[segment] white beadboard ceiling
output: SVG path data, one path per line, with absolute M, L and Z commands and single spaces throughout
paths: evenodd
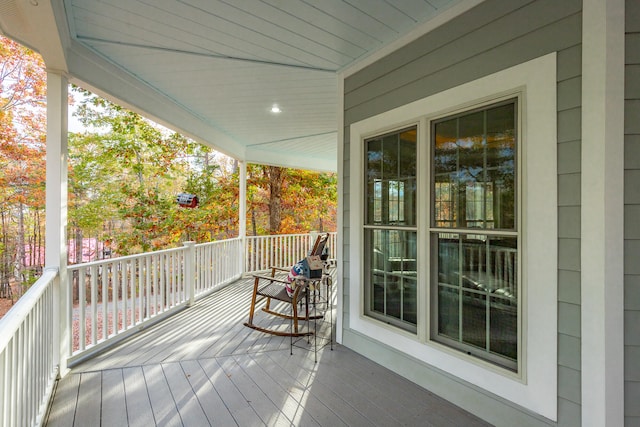
M 0 0 L 0 28 L 2 32 L 39 50 L 50 68 L 66 70 L 72 80 L 240 160 L 320 170 L 337 170 L 338 89 L 338 73 L 371 56 L 448 10 L 462 9 L 463 0 L 63 0 Z M 269 112 L 274 103 L 283 110 L 279 115 Z

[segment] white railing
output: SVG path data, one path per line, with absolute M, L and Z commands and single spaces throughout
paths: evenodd
M 57 329 L 59 325 L 56 299 L 59 277 L 56 269 L 45 269 L 43 274 L 0 321 L 0 426 L 24 426 L 41 425 L 57 374 L 59 347 Z
M 69 313 L 60 313 L 61 291 L 60 277 L 56 269 L 45 269 L 44 274 L 0 321 L 0 426 L 38 425 L 42 423 L 59 368 L 62 348 L 72 349 L 71 363 L 84 359 L 93 353 L 138 331 L 142 326 L 158 321 L 203 296 L 242 276 L 244 254 L 247 272 L 265 269 L 272 265 L 291 265 L 307 254 L 315 236 L 306 234 L 246 238 L 247 249 L 243 254 L 242 240 L 238 238 L 198 245 L 189 242 L 179 248 L 70 266 L 67 270 Z M 66 315 L 72 326 L 70 337 L 61 338 L 60 317 Z M 334 258 L 336 234 L 330 233 L 330 257 Z
M 140 326 L 156 321 L 180 308 L 192 303 L 196 297 L 204 295 L 240 277 L 241 273 L 241 242 L 238 238 L 196 245 L 187 241 L 184 247 L 87 263 L 68 267 L 69 284 L 72 290 L 71 312 L 72 338 L 72 356 L 81 360 L 87 350 L 98 350 L 125 337 L 138 330 Z
M 242 240 L 237 238 L 227 240 L 195 245 L 195 297 L 203 296 L 237 279 L 242 273 Z
M 68 267 L 68 277 L 72 292 L 71 310 L 72 340 L 72 354 L 76 354 L 100 342 L 116 336 L 186 301 L 184 258 L 186 247 L 155 252 L 87 263 Z
M 313 233 L 309 234 L 294 234 L 262 236 L 250 236 L 246 237 L 246 272 L 264 271 L 273 266 L 291 266 L 306 256 L 314 243 L 316 234 Z M 337 233 L 333 232 L 329 234 L 329 240 L 328 245 L 330 258 L 335 258 L 336 244 L 336 239 Z

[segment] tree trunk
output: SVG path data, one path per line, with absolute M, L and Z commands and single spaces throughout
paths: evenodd
M 24 281 L 24 272 L 26 260 L 25 247 L 24 213 L 24 206 L 22 202 L 18 202 L 18 227 L 17 246 L 16 269 L 16 280 L 18 285 L 22 285 Z
M 74 242 L 75 240 L 75 263 L 77 264 L 82 263 L 82 247 L 83 241 L 82 230 L 78 227 L 74 225 L 73 228 L 75 231 Z M 73 301 L 79 301 L 79 287 L 84 285 L 83 281 L 84 279 L 79 276 L 79 272 L 75 270 L 74 275 L 73 297 Z
M 257 236 L 257 225 L 255 213 L 255 209 L 252 207 L 251 206 L 250 211 L 251 220 L 253 236 Z
M 269 180 L 270 195 L 269 196 L 269 212 L 270 216 L 269 221 L 269 231 L 272 235 L 278 233 L 282 219 L 282 210 L 281 203 L 283 180 L 283 175 L 281 167 L 267 166 L 266 170 Z
M 10 281 L 12 267 L 11 264 L 11 257 L 10 255 L 12 250 L 9 239 L 9 230 L 7 216 L 4 210 L 0 211 L 1 234 L 2 238 L 0 249 L 1 249 L 0 282 L 0 297 L 5 298 L 12 298 L 11 289 L 11 279 Z

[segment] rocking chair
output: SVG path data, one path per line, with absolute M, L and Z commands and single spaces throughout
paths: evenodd
M 315 316 L 309 316 L 309 294 L 307 290 L 309 282 L 308 277 L 294 280 L 295 284 L 292 295 L 287 292 L 286 284 L 290 284 L 286 277 L 276 277 L 277 272 L 289 272 L 291 268 L 271 267 L 271 276 L 254 275 L 254 284 L 248 322 L 243 325 L 264 333 L 280 336 L 298 337 L 310 335 L 314 332 L 300 332 L 298 326 L 298 320 L 322 319 L 323 315 Z M 266 303 L 262 310 L 269 314 L 291 320 L 291 328 L 289 332 L 271 329 L 254 324 L 253 321 L 256 305 L 266 298 Z M 309 255 L 321 256 L 328 240 L 328 233 L 318 235 Z M 291 307 L 291 314 L 274 310 L 271 306 L 271 299 L 282 302 Z M 298 313 L 298 308 L 303 299 L 305 303 L 305 314 L 301 316 Z

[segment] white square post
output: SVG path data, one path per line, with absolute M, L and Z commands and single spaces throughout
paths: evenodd
M 624 56 L 625 0 L 583 0 L 582 91 L 581 229 L 581 352 L 582 426 L 616 426 L 624 424 L 624 274 L 624 241 Z
M 241 242 L 240 247 L 241 254 L 240 255 L 240 273 L 243 274 L 246 272 L 246 255 L 247 251 L 246 244 L 246 212 L 247 208 L 246 204 L 247 198 L 247 165 L 246 161 L 239 161 L 239 201 L 238 236 Z
M 67 278 L 67 240 L 66 236 L 67 218 L 67 179 L 68 141 L 67 137 L 68 109 L 68 82 L 66 77 L 60 73 L 52 71 L 47 71 L 47 131 L 46 154 L 46 223 L 45 246 L 45 268 L 53 268 L 58 269 L 59 273 L 54 285 L 54 326 L 54 341 L 59 347 L 59 352 L 54 352 L 54 356 L 59 367 L 60 375 L 65 375 L 67 368 L 66 362 L 71 353 L 70 297 L 71 293 Z

